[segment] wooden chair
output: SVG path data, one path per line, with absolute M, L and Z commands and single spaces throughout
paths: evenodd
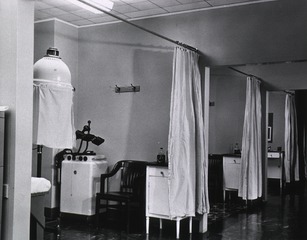
M 96 194 L 96 226 L 99 227 L 100 217 L 100 209 L 105 208 L 107 213 L 109 207 L 114 207 L 114 205 L 109 205 L 109 201 L 116 202 L 119 204 L 115 205 L 126 211 L 126 218 L 127 220 L 126 225 L 127 229 L 127 233 L 129 233 L 130 227 L 130 214 L 132 206 L 136 206 L 140 209 L 145 209 L 145 192 L 146 170 L 147 162 L 142 161 L 128 160 L 123 160 L 116 163 L 113 168 L 109 173 L 105 174 L 101 174 L 100 183 L 100 192 Z M 109 178 L 117 174 L 120 170 L 120 189 L 117 191 L 108 191 L 108 185 L 106 190 L 105 187 L 108 183 Z M 101 203 L 102 200 L 107 203 Z

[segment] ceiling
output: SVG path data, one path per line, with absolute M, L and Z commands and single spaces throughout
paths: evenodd
M 110 0 L 115 3 L 111 13 L 125 20 L 129 20 L 152 17 L 170 14 L 176 14 L 189 11 L 193 11 L 223 7 L 239 6 L 240 5 L 258 3 L 270 1 L 276 1 L 274 0 L 200 0 Z M 56 18 L 74 25 L 78 27 L 82 27 L 91 25 L 117 22 L 118 20 L 106 14 L 95 14 L 76 6 L 65 0 L 35 0 L 35 21 L 41 21 Z

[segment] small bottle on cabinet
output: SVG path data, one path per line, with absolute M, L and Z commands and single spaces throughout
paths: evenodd
M 165 159 L 166 161 L 165 156 L 165 154 L 163 148 L 161 147 L 159 152 L 157 156 L 157 163 L 161 164 L 165 164 Z
M 234 149 L 234 154 L 240 154 L 240 151 L 238 143 L 236 143 Z

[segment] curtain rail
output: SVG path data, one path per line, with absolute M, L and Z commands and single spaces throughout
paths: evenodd
M 143 27 L 126 20 L 111 13 L 88 2 L 83 0 L 77 0 L 80 2 L 98 10 L 110 16 L 119 20 L 135 27 L 141 30 L 156 36 L 172 43 L 187 49 L 193 51 L 197 53 L 200 53 L 198 49 L 184 43 L 177 41 L 174 40 L 162 35 L 152 31 Z
M 301 63 L 307 62 L 307 59 L 298 59 L 300 60 L 283 61 L 267 62 L 251 64 L 248 64 L 234 65 L 236 67 L 253 66 L 262 66 L 269 65 L 284 64 Z M 258 80 L 262 80 L 262 79 L 258 77 L 251 74 L 246 73 L 237 69 L 233 67 L 227 67 L 230 69 L 237 72 L 242 74 L 246 76 L 251 76 L 257 78 Z
M 296 60 L 282 61 L 265 62 L 259 63 L 252 63 L 242 64 L 232 65 L 232 67 L 238 67 L 255 66 L 260 66 L 271 65 L 284 64 L 301 63 L 307 62 L 307 59 L 300 59 Z
M 232 67 L 227 67 L 230 69 L 246 76 L 257 78 L 255 79 L 262 81 L 263 81 L 261 78 L 251 74 L 249 74 L 239 70 Z

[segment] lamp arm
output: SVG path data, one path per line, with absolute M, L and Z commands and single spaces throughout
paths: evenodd
M 86 152 L 88 148 L 89 143 L 90 142 L 86 141 L 86 146 L 84 151 L 82 152 L 85 153 L 86 153 Z
M 81 153 L 80 152 L 83 142 L 83 140 L 81 140 L 78 151 L 77 152 L 77 153 Z

